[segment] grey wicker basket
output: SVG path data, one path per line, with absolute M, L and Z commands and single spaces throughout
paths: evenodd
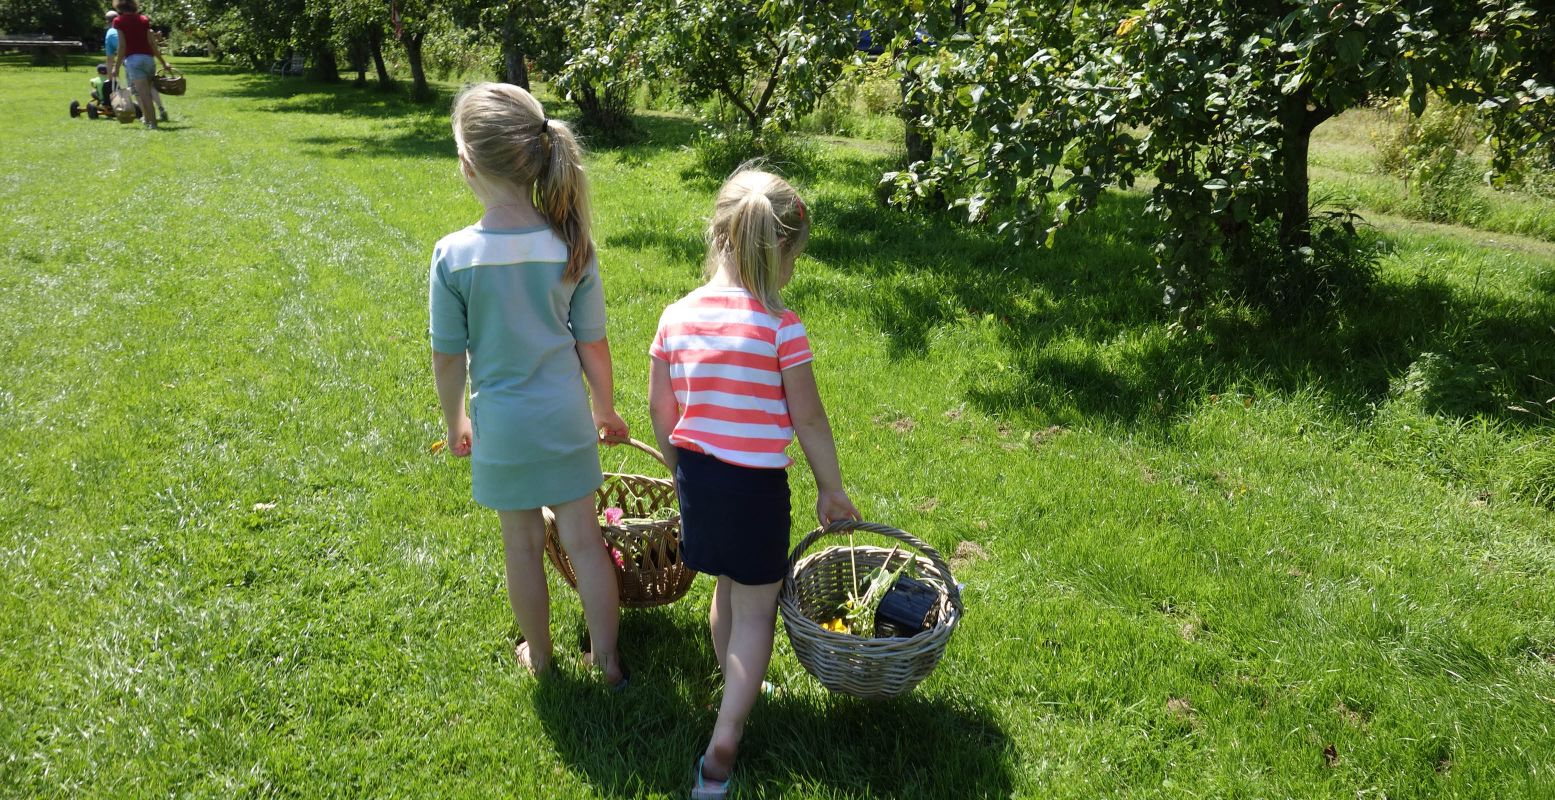
M 779 594 L 779 607 L 792 648 L 801 665 L 831 691 L 862 698 L 893 697 L 910 691 L 932 672 L 940 660 L 963 613 L 961 594 L 943 557 L 925 542 L 899 529 L 871 522 L 841 521 L 809 533 L 791 552 L 788 571 Z M 866 638 L 825 629 L 819 621 L 833 618 L 854 586 L 854 577 L 881 566 L 899 567 L 902 558 L 915 558 L 920 577 L 929 581 L 940 593 L 928 629 L 910 638 Z M 919 554 L 865 545 L 832 546 L 810 555 L 804 554 L 824 537 L 851 537 L 857 531 L 893 538 L 917 550 Z

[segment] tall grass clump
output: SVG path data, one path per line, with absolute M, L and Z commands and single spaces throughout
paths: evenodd
M 818 147 L 810 139 L 772 128 L 766 129 L 759 137 L 738 126 L 708 126 L 704 127 L 691 142 L 691 149 L 694 155 L 695 170 L 709 178 L 722 179 L 732 174 L 741 164 L 754 159 L 760 159 L 780 174 L 792 176 L 808 174 L 819 157 Z
M 1434 101 L 1417 117 L 1402 106 L 1394 107 L 1392 124 L 1376 136 L 1377 166 L 1381 171 L 1405 179 L 1408 197 L 1403 209 L 1411 216 L 1432 221 L 1473 225 L 1487 212 L 1487 203 L 1476 191 L 1484 171 L 1475 155 L 1481 135 L 1479 122 L 1472 106 Z

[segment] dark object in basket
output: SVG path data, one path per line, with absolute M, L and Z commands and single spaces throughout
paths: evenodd
M 892 637 L 905 638 L 915 636 L 933 625 L 939 593 L 927 583 L 903 576 L 882 597 L 876 613 L 875 637 Z

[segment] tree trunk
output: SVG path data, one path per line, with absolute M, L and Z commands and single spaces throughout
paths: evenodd
M 1332 116 L 1332 111 L 1325 108 L 1310 107 L 1307 93 L 1303 91 L 1282 100 L 1279 117 L 1283 132 L 1283 140 L 1280 154 L 1284 193 L 1282 200 L 1280 243 L 1286 253 L 1295 253 L 1301 248 L 1310 246 L 1310 187 L 1308 168 L 1311 135 L 1318 125 Z
M 359 88 L 366 85 L 366 65 L 368 60 L 366 39 L 365 35 L 359 33 L 350 39 L 348 51 L 350 62 L 350 69 L 356 73 L 356 79 L 352 82 L 354 86 Z
M 1320 298 L 1322 265 L 1314 261 L 1310 247 L 1312 242 L 1310 196 L 1310 185 L 1308 173 L 1311 135 L 1319 124 L 1333 115 L 1332 110 L 1311 105 L 1306 91 L 1282 98 L 1278 114 L 1282 138 L 1279 155 L 1281 184 L 1279 238 L 1279 258 L 1282 263 L 1267 274 L 1257 276 L 1248 281 L 1248 289 L 1255 288 L 1278 317 L 1293 317 Z
M 624 98 L 607 90 L 602 92 L 590 84 L 584 84 L 577 89 L 574 99 L 580 111 L 580 124 L 603 136 L 608 141 L 618 142 L 628 140 L 635 132 L 635 127 Z
M 904 123 L 905 167 L 917 162 L 927 163 L 932 160 L 934 145 L 931 133 L 920 126 L 918 121 L 926 111 L 921 101 L 910 99 L 911 92 L 917 85 L 918 79 L 915 73 L 908 71 L 903 73 L 900 83 L 902 95 L 902 102 L 898 112 Z
M 412 97 L 418 100 L 430 99 L 431 93 L 424 69 L 422 58 L 422 46 L 425 34 L 417 31 L 406 35 L 403 41 L 413 80 Z
M 333 83 L 340 80 L 338 64 L 333 48 L 326 43 L 319 43 L 312 48 L 312 72 L 315 80 Z
M 375 25 L 368 32 L 368 46 L 375 68 L 380 89 L 385 89 L 391 85 L 391 80 L 386 68 L 382 52 L 383 32 L 381 28 Z
M 529 90 L 530 86 L 523 46 L 518 34 L 518 9 L 516 5 L 510 5 L 505 20 L 502 35 L 502 50 L 503 72 L 499 79 L 505 82 Z

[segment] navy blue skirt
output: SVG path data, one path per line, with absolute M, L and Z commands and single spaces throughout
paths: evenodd
M 728 578 L 745 585 L 771 584 L 783 580 L 787 567 L 791 506 L 786 469 L 749 468 L 730 464 L 711 456 L 677 447 L 677 463 L 674 476 L 680 506 L 682 557 L 687 566 L 699 572 Z

